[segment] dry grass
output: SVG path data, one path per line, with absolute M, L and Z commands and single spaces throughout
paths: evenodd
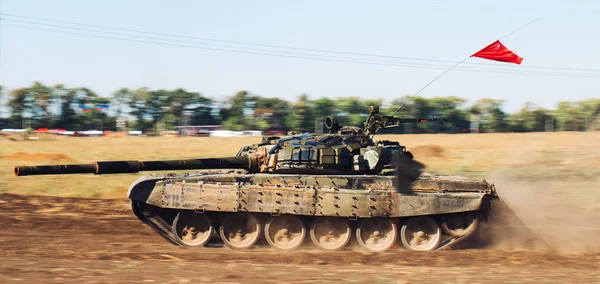
M 599 202 L 597 185 L 600 174 L 600 132 L 501 134 L 419 135 L 382 135 L 375 138 L 399 141 L 415 154 L 416 159 L 428 165 L 428 172 L 443 174 L 456 174 L 489 179 L 498 178 L 551 180 L 571 185 L 578 196 L 596 196 L 589 202 Z M 142 160 L 232 156 L 244 145 L 259 142 L 260 137 L 228 138 L 125 137 L 81 138 L 56 137 L 37 141 L 0 140 L 0 173 L 3 178 L 0 182 L 0 192 L 64 196 L 124 198 L 128 185 L 137 178 L 140 174 L 107 175 L 103 176 L 85 175 L 25 177 L 14 177 L 12 172 L 15 165 L 30 165 L 72 163 L 85 163 L 100 160 Z

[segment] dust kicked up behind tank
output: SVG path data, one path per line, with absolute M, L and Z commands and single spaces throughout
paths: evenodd
M 139 219 L 169 241 L 180 246 L 200 247 L 205 245 L 217 234 L 225 245 L 234 249 L 249 249 L 263 237 L 271 247 L 282 250 L 296 249 L 309 238 L 317 248 L 328 251 L 343 249 L 354 237 L 359 245 L 368 251 L 381 252 L 388 250 L 399 240 L 409 250 L 437 250 L 450 247 L 474 232 L 480 220 L 486 218 L 489 212 L 489 201 L 497 197 L 494 186 L 483 180 L 474 180 L 461 177 L 439 176 L 422 173 L 423 165 L 415 160 L 405 147 L 394 141 L 373 141 L 374 134 L 382 128 L 398 126 L 404 123 L 427 122 L 423 119 L 400 119 L 389 116 L 379 116 L 379 107 L 373 106 L 363 129 L 355 127 L 342 127 L 330 116 L 325 121 L 328 134 L 307 133 L 283 137 L 264 137 L 261 143 L 245 146 L 233 157 L 155 161 L 109 161 L 84 164 L 15 167 L 16 176 L 55 174 L 79 174 L 84 173 L 105 174 L 134 173 L 142 171 L 211 170 L 182 175 L 166 174 L 142 176 L 130 186 L 127 194 L 132 201 L 133 212 Z

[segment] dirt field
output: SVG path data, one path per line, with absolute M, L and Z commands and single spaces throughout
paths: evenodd
M 223 248 L 186 249 L 173 246 L 156 235 L 133 216 L 125 200 L 88 199 L 24 196 L 5 194 L 0 196 L 1 207 L 0 222 L 3 228 L 0 232 L 0 245 L 2 252 L 0 259 L 0 283 L 108 283 L 138 282 L 151 283 L 351 283 L 545 283 L 600 283 L 600 253 L 568 255 L 518 250 L 468 249 L 430 253 L 412 252 L 396 248 L 384 254 L 368 254 L 357 249 L 332 253 L 322 253 L 309 247 L 300 251 L 282 254 L 267 248 L 258 248 L 241 252 Z
M 382 136 L 377 138 L 399 141 L 413 151 L 417 159 L 427 164 L 430 172 L 483 177 L 496 183 L 500 195 L 516 216 L 504 206 L 494 208 L 496 213 L 479 235 L 468 243 L 469 248 L 429 253 L 410 252 L 398 247 L 384 254 L 369 254 L 357 249 L 325 254 L 308 246 L 302 250 L 283 254 L 261 246 L 247 251 L 234 251 L 224 248 L 184 249 L 169 244 L 135 218 L 125 197 L 126 187 L 140 175 L 134 174 L 106 176 L 80 175 L 44 177 L 14 177 L 11 170 L 14 165 L 77 163 L 114 159 L 164 159 L 227 156 L 234 155 L 242 145 L 257 142 L 259 138 L 226 139 L 200 138 L 53 138 L 36 141 L 15 141 L 0 139 L 0 235 L 0 283 L 115 283 L 132 282 L 155 283 L 394 283 L 600 283 L 600 166 L 600 133 L 538 133 L 534 134 L 432 135 Z

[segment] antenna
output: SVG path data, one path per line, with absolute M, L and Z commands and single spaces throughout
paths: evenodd
M 399 110 L 400 110 L 411 100 L 418 94 L 434 82 L 453 69 L 471 57 L 468 57 L 457 63 L 439 75 L 424 86 L 414 94 L 399 107 L 393 112 L 391 116 L 395 115 Z

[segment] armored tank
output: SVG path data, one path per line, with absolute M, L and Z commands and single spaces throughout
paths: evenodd
M 432 175 L 423 173 L 424 165 L 414 160 L 413 155 L 397 142 L 384 140 L 378 141 L 373 140 L 375 133 L 383 128 L 399 126 L 404 123 L 426 122 L 426 119 L 403 119 L 379 115 L 379 106 L 372 106 L 364 128 L 341 126 L 331 117 L 325 118 L 326 134 L 304 133 L 283 137 L 264 137 L 261 143 L 245 146 L 233 157 L 155 161 L 107 161 L 83 164 L 36 166 L 18 166 L 14 169 L 17 176 L 57 174 L 114 174 L 147 171 L 204 170 L 181 175 L 161 174 L 142 176 L 129 187 L 128 194 L 134 215 L 174 245 L 202 248 L 214 237 L 220 238 L 225 245 L 234 249 L 247 249 L 264 239 L 271 247 L 281 250 L 292 250 L 311 240 L 317 248 L 327 251 L 341 250 L 354 238 L 361 247 L 372 252 L 383 252 L 393 247 L 398 240 L 409 250 L 437 250 L 450 247 L 472 234 L 481 220 L 488 217 L 490 200 L 497 198 L 495 187 L 484 180 L 474 180 L 462 177 Z

